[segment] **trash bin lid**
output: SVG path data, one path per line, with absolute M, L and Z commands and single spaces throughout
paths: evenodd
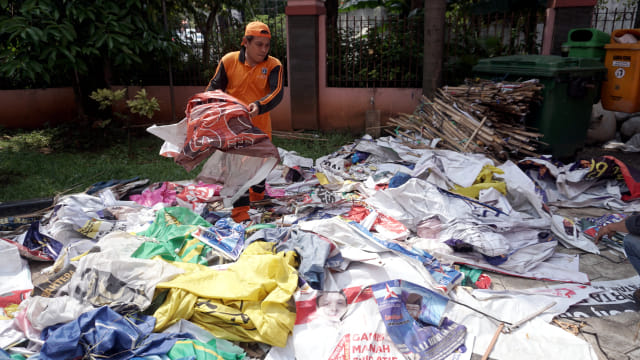
M 606 68 L 599 60 L 590 58 L 564 57 L 553 55 L 512 55 L 483 59 L 479 60 L 478 64 L 473 67 L 473 72 L 480 73 L 508 74 L 515 75 L 525 75 L 529 77 L 552 77 L 561 74 L 577 72 L 606 72 Z

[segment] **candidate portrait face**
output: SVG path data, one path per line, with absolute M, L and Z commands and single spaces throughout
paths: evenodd
M 414 319 L 418 319 L 420 315 L 422 303 L 422 296 L 418 294 L 412 293 L 410 294 L 409 294 L 405 303 L 406 308 L 409 313 Z
M 330 318 L 334 319 L 338 319 L 343 316 L 346 311 L 347 307 L 347 301 L 346 297 L 343 293 L 335 291 L 324 291 L 319 297 L 317 301 L 318 309 L 321 313 Z

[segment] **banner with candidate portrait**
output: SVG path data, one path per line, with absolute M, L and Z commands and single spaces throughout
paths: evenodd
M 402 280 L 392 280 L 386 282 L 375 284 L 371 286 L 381 316 L 389 336 L 401 352 L 408 358 L 431 359 L 445 359 L 456 351 L 465 351 L 464 346 L 466 335 L 466 327 L 443 317 L 448 300 L 446 297 L 421 286 Z
M 466 327 L 442 317 L 448 299 L 442 295 L 410 282 L 393 280 L 369 286 L 355 286 L 329 291 L 319 291 L 304 284 L 296 292 L 296 324 L 285 348 L 273 347 L 264 360 L 315 359 L 321 360 L 418 359 L 469 359 L 471 354 L 464 344 L 466 340 Z

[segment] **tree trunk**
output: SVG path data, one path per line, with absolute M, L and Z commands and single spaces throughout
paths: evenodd
M 206 69 L 211 65 L 210 62 L 211 35 L 214 31 L 215 21 L 217 15 L 220 9 L 220 4 L 216 3 L 211 9 L 206 19 L 206 23 L 198 30 L 202 33 L 203 39 L 203 65 Z
M 423 68 L 423 95 L 430 96 L 434 94 L 437 88 L 441 87 L 444 46 L 444 35 L 446 6 L 447 0 L 425 0 L 424 11 L 424 45 Z
M 73 69 L 74 75 L 72 79 L 72 86 L 74 94 L 74 98 L 76 105 L 76 113 L 79 125 L 83 128 L 86 128 L 88 125 L 88 118 L 87 118 L 84 104 L 82 91 L 80 77 L 78 73 L 77 69 Z
M 109 58 L 105 56 L 103 63 L 103 79 L 107 88 L 111 88 L 112 82 L 112 71 L 111 62 Z

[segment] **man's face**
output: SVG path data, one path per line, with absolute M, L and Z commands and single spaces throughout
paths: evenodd
M 263 61 L 267 55 L 270 49 L 270 39 L 263 37 L 254 37 L 251 41 L 246 43 L 246 55 L 250 65 L 255 65 Z

